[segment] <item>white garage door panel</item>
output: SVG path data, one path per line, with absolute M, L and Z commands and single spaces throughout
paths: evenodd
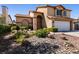
M 62 21 L 55 21 L 54 24 L 55 27 L 58 28 L 58 31 L 69 31 L 70 29 L 70 22 Z

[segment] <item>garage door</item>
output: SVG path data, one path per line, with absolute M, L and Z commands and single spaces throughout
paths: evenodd
M 58 28 L 58 31 L 69 31 L 70 29 L 70 22 L 62 21 L 55 21 L 54 24 L 55 27 Z

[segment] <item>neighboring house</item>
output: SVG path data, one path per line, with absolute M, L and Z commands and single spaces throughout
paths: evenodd
M 29 24 L 33 25 L 33 29 L 35 30 L 43 28 L 50 28 L 54 26 L 54 27 L 58 28 L 58 31 L 68 31 L 76 29 L 75 28 L 75 24 L 74 26 L 75 22 L 74 24 L 74 19 L 70 18 L 71 14 L 71 11 L 73 10 L 68 9 L 61 5 L 53 6 L 48 5 L 44 6 L 38 6 L 35 11 L 29 11 L 29 15 L 24 15 L 18 14 L 14 15 L 16 16 L 16 23 L 19 24 L 28 24 L 29 26 Z
M 79 19 L 76 19 L 73 21 L 74 25 L 74 30 L 79 30 Z
M 10 15 L 8 15 L 8 8 L 6 6 L 2 6 L 2 14 L 0 16 L 0 24 L 12 24 L 12 19 Z

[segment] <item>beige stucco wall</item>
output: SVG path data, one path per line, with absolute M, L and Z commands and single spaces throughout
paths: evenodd
M 32 21 L 32 18 L 25 18 L 25 17 L 16 17 L 16 21 L 18 25 L 18 22 L 23 23 L 23 24 L 28 24 L 29 21 L 29 24 L 31 24 L 32 25 L 32 22 L 34 22 Z M 27 21 L 28 21 L 28 22 Z
M 72 16 L 70 14 L 71 12 L 70 11 L 66 11 L 67 13 L 67 17 L 68 17 Z
M 38 8 L 37 11 L 39 12 L 43 12 L 46 16 L 47 14 L 47 8 Z
M 33 12 L 29 12 L 30 17 L 34 17 L 34 13 Z
M 43 19 L 42 24 L 45 28 L 45 25 L 48 29 L 49 28 L 53 26 L 53 22 L 51 18 L 50 20 L 47 16 L 52 16 L 56 15 L 56 9 L 49 7 L 45 8 L 39 8 L 35 11 L 42 12 L 43 14 L 43 15 L 40 13 L 32 13 L 31 11 L 30 16 L 32 17 L 37 17 L 39 15 L 44 16 Z M 70 11 L 66 10 L 67 12 L 67 17 L 70 17 Z M 63 8 L 59 7 L 56 8 L 58 9 L 62 9 L 64 12 Z M 63 12 L 62 13 L 63 15 Z M 36 18 L 34 18 L 34 19 L 35 19 Z
M 50 16 L 54 16 L 55 12 L 54 8 L 48 7 L 47 10 L 47 15 Z
M 48 15 L 54 15 L 51 12 L 52 12 L 52 9 L 48 9 L 48 8 L 38 8 L 37 11 L 45 13 L 43 15 L 44 15 L 44 19 L 46 20 L 43 22 L 44 26 L 46 26 L 48 28 L 52 27 L 52 20 L 51 20 L 47 17 Z M 51 10 L 51 12 L 50 11 Z M 44 22 L 46 22 L 44 23 Z M 51 14 L 50 13 L 51 13 Z

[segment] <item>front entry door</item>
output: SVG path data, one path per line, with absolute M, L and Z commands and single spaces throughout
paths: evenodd
M 37 16 L 37 29 L 41 29 L 42 27 L 42 17 L 41 16 Z

